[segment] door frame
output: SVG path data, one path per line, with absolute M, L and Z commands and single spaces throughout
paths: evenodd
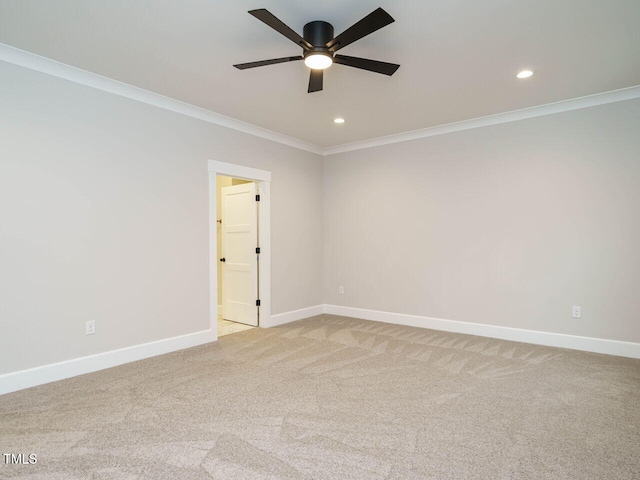
M 270 192 L 271 172 L 235 164 L 212 160 L 208 160 L 209 192 L 209 287 L 210 309 L 210 327 L 217 341 L 218 304 L 217 291 L 218 282 L 217 269 L 217 175 L 225 176 L 253 181 L 257 184 L 260 197 L 258 204 L 258 240 L 260 248 L 260 254 L 258 280 L 260 300 L 260 307 L 259 327 L 268 327 L 270 323 L 271 285 L 270 238 Z

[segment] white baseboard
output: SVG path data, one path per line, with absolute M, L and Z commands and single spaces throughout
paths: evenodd
M 506 340 L 606 354 L 640 359 L 640 343 L 636 343 L 539 331 L 521 329 L 426 317 L 332 305 L 324 305 L 324 313 L 401 325 L 474 335 Z
M 272 327 L 315 316 L 323 314 L 325 305 L 318 305 L 301 309 L 271 316 L 268 322 L 260 326 L 265 327 Z
M 143 359 L 208 343 L 216 340 L 216 334 L 211 329 L 199 332 L 124 348 L 29 369 L 0 375 L 0 395 L 96 371 Z
M 547 332 L 536 331 L 411 315 L 332 305 L 317 305 L 306 308 L 271 316 L 263 327 L 272 327 L 323 314 L 337 315 L 394 324 L 481 336 L 499 339 L 599 353 L 640 359 L 640 343 L 636 343 Z M 11 373 L 0 375 L 0 395 L 104 369 L 139 360 L 212 342 L 217 339 L 216 332 L 209 330 L 198 332 L 57 363 Z

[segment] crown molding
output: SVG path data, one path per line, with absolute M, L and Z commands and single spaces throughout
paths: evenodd
M 408 141 L 466 130 L 501 124 L 548 115 L 601 105 L 640 98 L 640 85 L 622 89 L 580 97 L 553 103 L 471 119 L 383 137 L 326 148 L 322 149 L 325 156 Z
M 323 148 L 307 142 L 244 122 L 189 104 L 137 87 L 97 74 L 93 73 L 1 43 L 0 44 L 0 60 L 16 65 L 117 95 L 217 125 L 228 128 L 319 155 L 323 155 Z
M 323 147 L 238 120 L 146 90 L 10 46 L 0 43 L 0 60 L 26 68 L 77 83 L 191 117 L 305 151 L 324 156 L 397 143 L 532 118 L 633 99 L 640 98 L 640 85 L 517 110 L 381 137 L 332 147 Z

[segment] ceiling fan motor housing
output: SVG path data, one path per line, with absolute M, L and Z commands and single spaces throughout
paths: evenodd
M 306 24 L 303 29 L 303 38 L 309 42 L 314 48 L 304 53 L 304 57 L 305 57 L 311 54 L 316 54 L 321 53 L 333 57 L 326 45 L 331 40 L 334 38 L 334 30 L 332 25 L 327 22 L 321 21 L 314 21 Z

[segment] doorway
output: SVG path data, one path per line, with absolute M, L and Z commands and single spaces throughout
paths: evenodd
M 243 166 L 210 160 L 208 164 L 209 176 L 209 203 L 210 303 L 210 321 L 212 333 L 217 337 L 249 328 L 269 326 L 270 314 L 270 172 Z
M 257 204 L 259 196 L 259 191 L 255 182 L 249 180 L 217 175 L 217 201 L 218 313 L 218 337 L 259 326 L 259 309 L 257 303 L 259 296 L 258 274 L 259 268 L 259 256 L 258 233 L 259 229 Z

